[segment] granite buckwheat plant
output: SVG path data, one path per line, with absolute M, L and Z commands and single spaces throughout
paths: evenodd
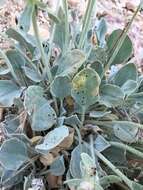
M 78 17 L 77 11 L 68 7 L 68 1 L 64 0 L 58 1 L 55 13 L 46 4 L 39 0 L 25 0 L 25 7 L 18 21 L 17 28 L 9 28 L 4 35 L 10 41 L 11 47 L 5 51 L 0 49 L 0 59 L 2 63 L 0 66 L 0 106 L 3 111 L 3 118 L 0 124 L 1 132 L 3 136 L 0 146 L 0 181 L 1 189 L 6 190 L 44 190 L 48 189 L 81 190 L 143 190 L 143 75 L 139 73 L 136 64 L 132 61 L 133 53 L 133 46 L 129 36 L 128 32 L 137 14 L 142 8 L 142 1 L 139 5 L 131 18 L 123 30 L 119 29 L 114 31 L 107 37 L 107 26 L 104 18 L 94 18 L 96 4 L 96 0 L 88 0 L 87 9 L 82 19 Z M 50 21 L 50 39 L 41 39 L 37 22 L 39 11 L 45 12 Z M 34 34 L 28 33 L 32 25 Z

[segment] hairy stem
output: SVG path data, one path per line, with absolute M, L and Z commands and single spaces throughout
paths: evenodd
M 109 142 L 112 146 L 123 149 L 141 158 L 143 158 L 143 153 L 125 144 L 116 142 Z
M 53 43 L 54 37 L 55 35 L 56 23 L 53 23 L 52 33 L 51 34 L 49 44 L 49 49 L 47 57 L 47 62 L 49 63 L 50 62 L 50 58 L 52 53 Z M 56 13 L 55 14 L 57 15 L 59 9 L 60 1 L 60 0 L 57 2 L 56 9 Z
M 52 34 L 52 36 L 50 40 L 50 44 L 49 48 L 48 57 L 46 58 L 44 50 L 41 42 L 38 28 L 37 21 L 36 10 L 36 6 L 35 9 L 34 8 L 32 19 L 34 32 L 36 37 L 37 43 L 41 53 L 41 58 L 46 70 L 47 75 L 50 82 L 51 83 L 53 79 L 52 74 L 50 70 L 49 64 L 50 60 L 51 52 L 52 52 L 52 48 L 53 38 L 54 34 Z M 58 109 L 57 102 L 56 98 L 53 97 L 54 102 L 55 106 L 56 113 L 58 113 Z
M 114 60 L 119 51 L 122 46 L 123 43 L 130 28 L 134 20 L 141 8 L 141 3 L 140 3 L 135 12 L 132 18 L 127 25 L 124 30 L 119 40 L 118 41 L 118 42 L 115 48 L 111 57 L 110 57 L 106 66 L 103 73 L 102 74 L 102 79 L 104 75 L 109 68 L 112 63 Z
M 67 52 L 69 41 L 69 36 L 70 32 L 69 34 L 69 28 L 68 15 L 68 4 L 67 0 L 62 0 L 63 4 L 64 11 L 65 15 L 65 48 L 64 48 Z
M 95 156 L 94 147 L 93 135 L 90 135 L 90 148 L 91 154 L 94 164 L 96 168 L 96 179 L 95 177 L 96 182 L 100 183 L 98 182 L 100 182 L 99 179 L 98 168 L 97 170 L 98 166 L 98 162 Z M 95 183 L 94 182 L 94 184 L 95 184 Z
M 82 128 L 84 123 L 85 117 L 86 108 L 84 107 L 82 107 L 81 120 L 81 126 Z
M 52 80 L 52 76 L 49 65 L 49 61 L 46 61 L 46 57 L 45 54 L 41 41 L 38 28 L 37 21 L 36 7 L 35 6 L 32 17 L 33 28 L 37 42 L 38 46 L 40 50 L 42 62 L 44 64 L 48 78 L 51 83 Z
M 88 123 L 99 125 L 99 126 L 110 127 L 113 125 L 118 124 L 122 124 L 127 125 L 125 124 L 129 125 L 129 124 L 133 125 L 138 128 L 141 129 L 143 129 L 143 125 L 139 123 L 132 122 L 128 121 L 115 121 L 117 120 L 111 121 L 104 121 L 90 120 L 85 121 Z
M 126 185 L 132 189 L 132 181 L 127 177 L 117 168 L 107 159 L 98 151 L 95 149 L 94 148 L 94 152 L 99 158 L 99 159 L 103 161 L 111 170 L 125 182 L 125 184 L 128 184 Z M 89 148 L 91 147 L 87 144 L 89 143 L 84 143 L 87 148 Z
M 79 42 L 78 47 L 80 49 L 82 49 L 84 45 L 86 37 L 87 37 L 87 33 L 89 29 L 91 22 L 91 17 L 93 12 L 93 8 L 94 10 L 96 0 L 88 0 L 88 4 L 86 10 L 86 12 L 84 16 L 82 29 Z

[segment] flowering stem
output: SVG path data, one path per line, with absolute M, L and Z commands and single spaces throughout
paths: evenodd
M 94 152 L 99 158 L 99 159 L 103 161 L 111 170 L 125 182 L 125 184 L 128 184 L 126 185 L 132 189 L 132 181 L 127 177 L 117 168 L 107 159 L 98 151 L 95 149 L 94 148 Z M 90 149 L 90 147 L 88 143 L 84 142 L 85 146 Z
M 133 16 L 125 28 L 119 40 L 118 41 L 116 46 L 112 54 L 109 59 L 107 64 L 102 74 L 102 75 L 101 79 L 102 77 L 103 79 L 104 75 L 109 68 L 110 66 L 113 62 L 119 51 L 122 46 L 124 41 L 131 26 L 134 20 L 141 8 L 141 3 L 140 3 L 135 12 Z
M 32 18 L 33 28 L 37 42 L 38 46 L 40 50 L 42 62 L 44 65 L 45 66 L 49 81 L 51 82 L 52 80 L 52 75 L 50 70 L 49 63 L 50 62 L 46 61 L 46 57 L 45 54 L 41 41 L 40 37 L 37 23 L 37 20 L 36 5 L 35 8 L 34 7 Z
M 65 48 L 63 48 L 67 51 L 68 50 L 69 36 L 70 32 L 69 34 L 69 28 L 68 15 L 68 4 L 67 0 L 62 0 L 63 4 L 64 11 L 65 15 Z
M 131 153 L 141 158 L 143 158 L 143 153 L 125 144 L 117 142 L 109 142 L 112 146 L 126 150 Z
M 87 6 L 85 15 L 83 19 L 83 24 L 81 33 L 79 42 L 78 47 L 80 49 L 82 49 L 84 45 L 86 37 L 87 37 L 87 33 L 89 29 L 89 27 L 91 23 L 91 18 L 93 10 L 94 9 L 96 0 L 88 0 L 88 4 Z

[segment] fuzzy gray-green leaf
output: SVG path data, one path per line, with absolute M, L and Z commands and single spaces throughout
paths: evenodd
M 132 189 L 130 190 L 142 190 L 143 189 L 143 185 L 140 184 L 135 182 L 132 182 Z
M 9 170 L 16 170 L 28 159 L 27 150 L 25 144 L 21 141 L 15 138 L 11 138 L 13 139 L 7 140 L 2 144 L 0 151 L 0 161 L 1 163 L 4 167 L 5 168 Z
M 9 37 L 14 39 L 15 40 L 21 44 L 19 45 L 21 45 L 27 49 L 25 50 L 29 50 L 31 54 L 32 53 L 33 54 L 35 50 L 35 43 L 34 45 L 33 40 L 31 36 L 21 31 L 15 30 L 17 29 L 9 28 L 6 32 L 6 33 L 8 36 Z
M 22 54 L 21 55 L 18 51 L 14 50 L 9 50 L 6 52 L 7 58 L 8 58 L 10 62 L 17 77 L 17 79 L 18 81 L 16 82 L 20 83 L 21 86 L 26 86 L 27 82 L 27 81 L 24 75 L 22 68 L 26 63 L 25 59 Z
M 40 86 L 36 86 L 32 85 L 34 86 L 29 86 L 27 89 L 25 93 L 24 104 L 26 110 L 29 114 L 29 115 L 33 113 L 34 106 L 37 104 L 38 104 L 38 100 L 43 97 L 44 93 L 43 87 L 42 89 Z
M 114 85 L 106 84 L 105 86 L 104 84 L 100 90 L 100 103 L 102 103 L 108 107 L 113 107 L 111 106 L 115 107 L 121 104 L 122 104 L 123 100 L 124 100 L 124 96 L 125 96 L 123 91 L 119 87 Z
M 133 80 L 128 80 L 122 85 L 121 89 L 124 91 L 125 95 L 129 95 L 133 93 L 133 91 L 134 93 L 137 88 L 137 82 Z
M 65 167 L 64 160 L 63 156 L 58 156 L 60 157 L 57 157 L 55 161 L 51 164 L 50 169 L 51 174 L 55 176 L 62 176 L 65 172 Z
M 127 60 L 131 55 L 133 50 L 132 43 L 129 37 L 130 36 L 126 36 L 125 40 L 122 45 L 114 60 L 112 64 L 120 64 Z M 121 35 L 123 31 L 119 29 L 114 31 L 113 31 L 111 35 L 109 37 L 107 41 L 108 50 L 109 54 L 109 58 L 111 56 Z
M 106 140 L 102 135 L 98 135 L 94 143 L 96 150 L 99 150 L 97 151 L 101 152 L 110 147 L 110 145 L 108 141 L 106 141 Z
M 75 74 L 82 65 L 86 59 L 86 58 L 83 52 L 79 50 L 75 49 L 73 50 L 72 50 L 68 52 L 64 55 L 58 60 L 58 68 L 57 75 L 63 76 L 73 74 L 71 75 Z
M 32 120 L 32 124 L 31 126 L 34 131 L 42 131 L 46 130 L 50 128 L 55 124 L 56 124 L 57 120 L 57 118 L 56 114 L 54 110 L 50 105 L 46 99 L 42 97 L 42 98 L 37 99 L 38 102 L 34 105 L 33 106 Z
M 47 154 L 50 150 L 54 148 L 64 140 L 69 134 L 69 132 L 68 127 L 64 126 L 63 126 L 56 128 L 48 133 L 44 138 L 44 142 L 43 143 L 36 146 L 36 150 L 41 153 L 43 154 Z
M 52 95 L 60 99 L 66 98 L 65 97 L 70 95 L 71 93 L 71 82 L 69 78 L 70 77 L 64 76 L 56 76 L 51 85 L 51 91 Z
M 101 18 L 99 21 L 96 31 L 97 36 L 101 47 L 104 47 L 105 45 L 105 38 L 107 31 L 107 26 L 106 22 L 104 18 Z
M 135 80 L 137 80 L 138 72 L 137 74 L 137 69 L 135 65 L 136 64 L 130 63 L 124 66 L 116 73 L 114 78 L 114 82 L 117 86 L 121 86 L 126 82 L 129 80 L 137 81 Z
M 70 168 L 70 172 L 73 178 L 81 178 L 82 176 L 81 168 L 80 167 L 81 157 L 81 153 L 84 153 L 82 152 L 89 154 L 90 156 L 90 152 L 89 149 L 87 149 L 83 144 L 82 147 L 79 146 L 79 145 L 77 146 L 73 149 L 73 150 L 71 154 Z M 81 151 L 80 147 L 81 148 L 83 149 Z
M 66 34 L 65 36 L 65 26 L 66 28 L 65 19 L 65 15 L 63 10 L 60 6 L 58 13 L 58 17 L 60 21 L 60 22 L 56 24 L 55 31 L 54 39 L 54 43 L 57 45 L 63 50 L 66 38 L 65 40 L 65 38 Z
M 130 143 L 136 142 L 137 138 L 138 129 L 135 125 L 130 123 L 125 123 L 127 124 L 115 124 L 113 127 L 115 136 L 119 138 L 121 140 L 125 142 Z
M 95 167 L 95 165 L 93 159 L 86 153 L 81 153 L 81 160 L 84 166 L 87 170 L 87 171 Z
M 22 91 L 16 84 L 9 80 L 0 80 L 0 105 L 9 107 L 12 106 L 13 102 L 14 104 L 14 99 L 17 98 L 19 98 L 21 94 Z
M 93 71 L 95 70 L 88 68 L 86 68 L 82 70 L 73 78 L 72 85 L 72 96 L 79 105 L 82 106 L 87 107 L 93 104 L 98 100 L 99 88 L 100 82 L 100 78 L 96 71 Z
M 25 8 L 24 9 L 24 10 L 21 15 L 20 17 L 19 24 L 19 28 L 25 32 L 27 33 L 30 29 L 31 22 L 32 16 L 32 15 L 34 8 L 33 4 L 29 4 L 31 3 L 27 4 Z
M 24 65 L 23 69 L 25 73 L 26 76 L 30 79 L 35 82 L 39 82 L 42 81 L 42 77 L 38 72 L 38 71 L 32 68 L 25 66 Z

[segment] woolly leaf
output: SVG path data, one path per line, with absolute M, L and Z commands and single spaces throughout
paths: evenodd
M 43 154 L 47 154 L 50 150 L 54 148 L 64 140 L 69 134 L 69 132 L 68 127 L 64 126 L 62 126 L 57 128 L 56 128 L 48 133 L 44 138 L 44 142 L 43 143 L 36 146 L 36 149 L 37 151 L 42 153 Z
M 64 76 L 57 76 L 54 80 L 51 85 L 51 92 L 53 95 L 54 96 L 60 99 L 63 99 L 67 96 L 71 94 L 71 82 L 69 78 L 70 77 Z
M 23 69 L 25 73 L 26 76 L 30 79 L 35 82 L 39 82 L 42 81 L 42 77 L 40 75 L 35 69 L 25 66 L 24 65 Z
M 24 104 L 26 110 L 29 114 L 33 113 L 34 106 L 37 104 L 38 104 L 38 100 L 43 97 L 44 92 L 42 88 L 40 86 L 36 86 L 32 85 L 34 86 L 29 86 L 26 91 L 25 93 Z
M 82 176 L 81 168 L 80 167 L 81 157 L 81 153 L 84 153 L 82 152 L 89 154 L 90 156 L 90 152 L 89 149 L 87 149 L 83 144 L 80 148 L 79 144 L 78 146 L 76 146 L 73 150 L 71 154 L 70 168 L 70 172 L 73 178 L 81 178 Z
M 99 88 L 100 82 L 100 78 L 98 74 L 94 70 L 89 68 L 86 68 L 82 70 L 73 78 L 72 85 L 72 96 L 75 100 L 80 106 L 87 107 L 93 104 L 98 100 Z
M 131 80 L 136 81 L 137 79 L 137 69 L 135 65 L 136 64 L 130 63 L 124 66 L 115 74 L 114 78 L 114 82 L 117 86 L 121 86 L 126 82 L 129 80 Z
M 133 91 L 134 93 L 137 88 L 137 82 L 132 80 L 126 80 L 128 81 L 124 83 L 121 88 L 124 92 L 125 95 L 129 95 L 133 93 Z
M 81 153 L 81 160 L 84 166 L 87 170 L 87 171 L 95 167 L 95 165 L 93 159 L 86 153 Z
M 0 151 L 0 161 L 4 168 L 8 169 L 9 170 L 16 170 L 23 164 L 24 164 L 25 161 L 28 160 L 27 150 L 25 144 L 21 141 L 15 138 L 11 138 L 13 139 L 7 140 L 2 144 Z
M 19 28 L 25 32 L 27 33 L 30 29 L 31 21 L 34 8 L 33 4 L 29 4 L 31 3 L 27 4 L 25 8 L 24 9 L 24 10 L 21 15 L 20 17 L 19 24 Z
M 108 107 L 113 107 L 111 106 L 115 107 L 121 104 L 122 101 L 123 103 L 124 95 L 123 91 L 119 87 L 114 85 L 106 84 L 105 86 L 104 84 L 100 90 L 100 95 L 101 97 L 100 102 Z
M 51 164 L 50 168 L 49 172 L 50 171 L 52 175 L 57 176 L 62 176 L 65 172 L 65 166 L 63 156 L 58 156 L 60 157 L 56 158 L 56 160 Z
M 9 80 L 0 80 L 0 103 L 2 106 L 6 106 L 8 107 L 12 106 L 13 102 L 14 104 L 14 99 L 17 98 L 19 98 L 21 94 L 22 91 L 16 84 Z
M 34 105 L 33 106 L 32 120 L 32 124 L 31 126 L 34 131 L 41 131 L 46 130 L 50 128 L 55 124 L 56 124 L 57 120 L 57 117 L 55 112 L 54 109 L 53 109 L 45 98 L 41 98 L 37 99 L 38 102 Z
M 120 124 L 115 124 L 113 127 L 115 136 L 119 138 L 121 140 L 125 142 L 130 143 L 136 142 L 137 139 L 136 139 L 138 131 L 138 128 L 135 126 L 134 126 L 133 122 L 132 124 L 130 123 L 124 123 Z
M 57 75 L 63 76 L 67 75 L 65 76 L 76 73 L 80 67 L 81 67 L 85 60 L 86 59 L 84 53 L 79 50 L 75 49 L 73 50 L 72 50 L 66 53 L 66 55 L 63 55 L 58 61 L 58 66 L 59 66 L 58 68 Z
M 119 51 L 112 64 L 120 64 L 126 61 L 131 55 L 133 50 L 132 43 L 129 37 L 130 36 L 126 36 L 125 40 L 122 45 Z M 123 32 L 123 31 L 119 29 L 114 31 L 113 31 L 109 37 L 107 41 L 107 42 L 109 57 L 111 56 L 121 35 Z
M 35 50 L 36 45 L 33 43 L 33 39 L 30 35 L 25 33 L 21 31 L 16 30 L 12 28 L 9 28 L 6 32 L 6 33 L 8 36 L 8 37 L 12 38 L 18 42 L 24 47 L 25 47 L 26 50 L 28 50 L 33 54 Z
M 98 39 L 100 43 L 100 46 L 103 47 L 105 46 L 105 38 L 107 31 L 107 26 L 106 22 L 104 18 L 101 18 L 99 21 L 98 25 L 97 26 L 96 32 Z

